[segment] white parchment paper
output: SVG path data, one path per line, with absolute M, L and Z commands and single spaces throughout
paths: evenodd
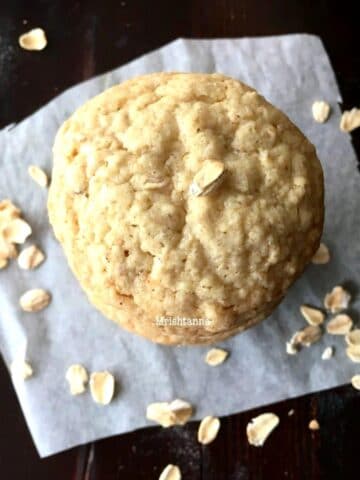
M 291 35 L 278 37 L 211 40 L 178 40 L 129 64 L 70 89 L 18 125 L 0 132 L 0 199 L 8 197 L 21 207 L 34 232 L 28 243 L 37 243 L 46 253 L 47 261 L 36 271 L 21 271 L 15 262 L 0 273 L 0 348 L 7 365 L 20 350 L 26 348 L 26 354 L 34 369 L 34 377 L 23 383 L 15 383 L 15 389 L 40 456 L 46 456 L 82 443 L 149 425 L 145 417 L 146 405 L 151 402 L 184 398 L 196 406 L 196 419 L 208 414 L 224 415 L 348 382 L 356 367 L 345 356 L 343 338 L 325 336 L 319 343 L 295 356 L 285 354 L 285 341 L 304 324 L 298 306 L 304 302 L 321 306 L 324 295 L 336 284 L 344 284 L 352 291 L 360 279 L 359 254 L 360 225 L 359 206 L 360 182 L 350 136 L 339 131 L 340 110 L 337 103 L 341 100 L 334 74 L 320 38 L 308 35 Z M 206 347 L 173 347 L 160 346 L 124 331 L 98 313 L 89 303 L 69 269 L 62 251 L 55 240 L 47 220 L 46 193 L 28 178 L 27 167 L 32 163 L 51 171 L 51 149 L 55 133 L 62 122 L 83 102 L 111 85 L 136 75 L 161 70 L 220 72 L 230 75 L 257 88 L 265 97 L 286 113 L 305 133 L 316 146 L 325 171 L 326 191 L 326 223 L 324 237 L 332 252 L 331 264 L 323 266 L 310 266 L 271 317 L 258 326 L 221 344 L 232 352 L 229 359 L 222 367 L 212 368 L 202 362 Z M 67 367 L 76 361 L 84 364 L 89 371 L 108 369 L 117 377 L 117 394 L 111 405 L 104 407 L 94 404 L 89 393 L 73 398 L 69 394 L 64 375 Z M 40 286 L 53 294 L 51 306 L 36 314 L 23 313 L 18 306 L 18 300 L 23 291 Z M 312 120 L 311 105 L 317 99 L 325 99 L 331 104 L 332 114 L 327 124 L 319 125 Z M 336 345 L 336 359 L 321 361 L 321 354 L 326 345 Z M 355 299 L 351 306 L 354 319 L 359 302 Z

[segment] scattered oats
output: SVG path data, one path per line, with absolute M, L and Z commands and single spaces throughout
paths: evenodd
M 295 333 L 290 342 L 295 346 L 299 345 L 308 347 L 314 343 L 320 340 L 322 333 L 321 328 L 318 326 L 309 325 L 302 330 Z
M 21 212 L 20 213 L 20 209 L 15 206 L 9 199 L 5 199 L 1 201 L 0 202 L 0 223 L 5 222 L 6 219 L 10 219 L 19 217 Z
M 351 345 L 347 347 L 346 352 L 347 355 L 349 359 L 356 363 L 360 363 L 360 345 Z
M 323 312 L 321 310 L 306 306 L 307 305 L 303 305 L 300 307 L 300 311 L 302 315 L 306 320 L 309 324 L 314 326 L 321 325 L 324 321 L 325 316 Z
M 181 424 L 182 425 L 186 423 L 190 417 L 192 415 L 193 411 L 191 404 L 189 402 L 179 399 L 175 399 L 169 404 L 169 408 L 176 416 L 177 423 Z
M 290 409 L 288 412 L 288 415 L 289 417 L 294 415 L 295 411 L 294 409 Z
M 288 341 L 290 342 L 286 342 L 286 350 L 287 354 L 292 355 L 293 355 L 297 354 L 299 350 L 298 345 L 297 345 L 291 342 L 293 341 Z
M 7 264 L 9 259 L 17 257 L 17 252 L 16 247 L 13 242 L 11 238 L 14 234 L 14 221 L 19 219 L 20 215 L 20 211 L 10 200 L 6 199 L 0 202 L 0 264 L 1 264 L 0 268 L 4 268 Z
M 354 388 L 358 390 L 360 390 L 360 374 L 356 374 L 358 375 L 354 375 L 351 379 L 351 383 Z
M 343 314 L 339 314 L 334 317 L 334 318 L 330 320 L 326 326 L 327 333 L 334 335 L 344 335 L 350 332 L 351 329 L 353 325 L 353 322 L 349 315 Z
M 48 178 L 46 174 L 40 167 L 33 165 L 32 165 L 28 167 L 28 172 L 32 179 L 39 185 L 43 188 L 46 188 L 48 184 Z
M 210 193 L 219 185 L 223 178 L 225 170 L 224 164 L 222 162 L 210 160 L 206 160 L 203 165 L 199 172 L 195 175 L 192 183 L 189 190 L 190 194 L 194 196 L 204 196 Z
M 354 329 L 346 334 L 345 339 L 346 343 L 351 346 L 360 346 L 360 329 Z
M 360 127 L 360 109 L 356 108 L 354 108 L 349 111 L 344 111 L 341 118 L 340 125 L 340 129 L 345 132 L 350 132 L 355 129 L 359 127 Z
M 77 395 L 83 393 L 86 389 L 86 384 L 88 381 L 88 374 L 86 370 L 82 365 L 78 364 L 72 364 L 67 370 L 65 377 L 69 384 L 70 390 L 71 395 Z
M 4 240 L 10 243 L 22 244 L 32 232 L 32 230 L 29 224 L 20 218 L 13 218 L 5 227 L 2 232 Z
M 248 440 L 251 445 L 256 446 L 262 446 L 268 437 L 271 433 L 276 427 L 279 423 L 279 417 L 273 413 L 263 413 L 256 417 L 251 420 L 248 424 L 246 430 Z
M 27 237 L 31 232 L 29 225 L 20 218 L 20 211 L 10 200 L 7 199 L 0 201 L 0 268 L 4 268 L 7 264 L 9 259 L 17 257 L 17 249 L 14 243 L 23 243 Z
M 324 264 L 328 263 L 330 260 L 330 253 L 328 247 L 323 243 L 321 243 L 318 249 L 314 255 L 312 259 L 312 263 L 321 265 Z
M 211 366 L 217 366 L 221 364 L 225 361 L 228 356 L 228 352 L 222 349 L 218 348 L 212 348 L 206 353 L 205 360 L 206 363 Z
M 178 466 L 170 464 L 162 471 L 162 472 L 159 478 L 159 480 L 181 480 L 181 472 Z
M 23 359 L 24 358 L 19 357 L 14 360 L 11 365 L 10 368 L 12 376 L 15 380 L 25 380 L 33 375 L 33 370 L 30 364 Z
M 22 295 L 19 302 L 22 309 L 27 312 L 36 312 L 41 310 L 47 307 L 50 302 L 50 294 L 42 289 L 37 288 L 29 290 Z
M 39 51 L 44 49 L 47 45 L 47 41 L 45 33 L 43 29 L 39 28 L 35 28 L 23 34 L 19 38 L 19 43 L 20 47 L 26 50 L 35 51 Z
M 40 265 L 44 260 L 45 257 L 41 250 L 34 245 L 31 245 L 23 250 L 19 255 L 18 260 L 18 264 L 20 268 L 28 270 L 33 269 Z
M 333 347 L 329 346 L 325 348 L 321 356 L 322 360 L 328 360 L 333 356 L 334 352 L 334 351 Z
M 219 418 L 211 416 L 204 417 L 199 426 L 197 437 L 200 444 L 206 445 L 214 441 L 217 435 L 220 428 L 220 422 Z
M 107 371 L 103 371 L 99 372 L 95 372 L 91 373 L 89 382 L 91 394 L 94 401 L 102 405 L 108 405 L 111 401 L 113 397 L 114 393 L 115 381 L 113 375 Z
M 340 286 L 336 286 L 330 293 L 326 294 L 324 301 L 324 307 L 332 313 L 338 313 L 343 310 L 347 308 L 351 300 L 351 296 L 344 288 Z
M 327 102 L 323 101 L 315 101 L 312 106 L 312 112 L 314 120 L 319 123 L 324 123 L 328 119 L 330 112 L 330 106 Z
M 166 402 L 156 402 L 148 405 L 146 413 L 146 418 L 150 420 L 154 421 L 165 427 L 176 425 L 184 425 L 188 420 L 191 416 L 193 412 L 192 406 L 188 402 L 178 399 L 176 399 L 170 403 Z
M 1 233 L 0 234 L 0 258 L 4 260 L 6 260 L 17 257 L 17 250 L 15 245 L 6 241 L 3 237 Z
M 319 430 L 320 428 L 319 422 L 315 419 L 312 419 L 309 423 L 308 428 L 313 431 Z

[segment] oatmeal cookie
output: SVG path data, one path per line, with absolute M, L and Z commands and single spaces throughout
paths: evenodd
M 314 148 L 294 124 L 253 89 L 233 79 L 219 74 L 159 73 L 138 77 L 108 89 L 79 108 L 60 128 L 54 144 L 54 164 L 48 204 L 50 220 L 73 271 L 91 301 L 100 311 L 123 327 L 157 342 L 169 344 L 213 343 L 241 331 L 267 317 L 280 301 L 289 287 L 301 273 L 318 248 L 323 225 L 323 172 Z M 192 326 L 175 325 L 171 318 L 198 319 Z

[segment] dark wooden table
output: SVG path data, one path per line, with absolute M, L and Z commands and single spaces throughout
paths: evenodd
M 75 1 L 54 0 L 0 0 L 0 127 L 25 117 L 69 86 L 115 67 L 181 36 L 203 38 L 249 36 L 306 32 L 320 35 L 329 53 L 343 94 L 345 107 L 360 106 L 360 69 L 359 28 L 356 2 L 321 0 L 118 0 Z M 86 445 L 40 461 L 33 445 L 4 365 L 0 360 L 1 415 L 0 432 L 0 480 L 7 480 L 74 480 L 157 479 L 162 468 L 171 462 L 181 466 L 184 479 L 270 480 L 275 479 L 319 479 L 356 480 L 359 475 L 360 394 L 348 386 L 276 404 L 270 409 L 285 419 L 262 449 L 248 446 L 245 433 L 246 423 L 263 408 L 224 418 L 217 441 L 205 448 L 196 443 L 197 423 L 171 429 L 151 428 Z M 17 44 L 18 35 L 38 25 L 46 29 L 49 41 L 48 49 L 38 54 L 22 51 Z M 313 416 L 320 420 L 321 430 L 311 433 L 306 426 Z M 360 137 L 358 131 L 353 140 L 359 153 Z M 295 414 L 286 420 L 286 413 L 293 407 Z

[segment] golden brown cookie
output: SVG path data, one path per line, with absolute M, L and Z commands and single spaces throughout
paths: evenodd
M 158 342 L 172 344 L 209 343 L 223 339 L 256 323 L 271 313 L 318 248 L 323 225 L 323 173 L 314 148 L 285 115 L 271 105 L 253 89 L 233 79 L 217 74 L 159 73 L 138 77 L 108 89 L 79 108 L 60 128 L 54 144 L 54 165 L 48 203 L 50 220 L 74 272 L 90 300 L 99 310 L 125 328 Z

